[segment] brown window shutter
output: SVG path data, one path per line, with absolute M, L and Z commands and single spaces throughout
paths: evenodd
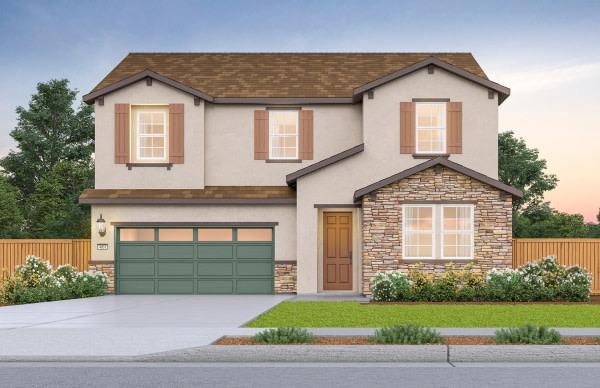
M 130 141 L 130 113 L 129 104 L 115 104 L 114 108 L 115 114 L 115 164 L 122 164 L 129 163 Z
M 254 160 L 267 160 L 269 156 L 269 116 L 267 110 L 254 110 Z
M 299 150 L 298 155 L 301 160 L 313 160 L 313 110 L 300 110 L 299 113 Z
M 462 154 L 462 102 L 447 102 L 447 152 L 450 154 Z
M 184 104 L 169 104 L 169 162 L 175 164 L 184 164 Z
M 411 154 L 415 153 L 416 132 L 415 103 L 413 102 L 400 102 L 400 154 Z

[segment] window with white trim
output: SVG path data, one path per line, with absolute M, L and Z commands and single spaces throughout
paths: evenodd
M 159 105 L 155 106 L 150 105 L 146 106 L 132 106 L 131 110 L 132 122 L 132 149 L 133 161 L 138 162 L 155 163 L 168 162 L 168 106 L 163 106 Z
M 447 152 L 446 145 L 446 103 L 442 102 L 428 102 L 426 103 L 416 103 L 416 153 L 433 154 L 442 154 Z
M 403 209 L 403 255 L 404 259 L 427 260 L 435 259 L 452 260 L 468 260 L 474 258 L 474 205 L 470 204 L 404 204 Z
M 297 110 L 269 110 L 269 159 L 298 159 L 298 139 L 299 115 Z

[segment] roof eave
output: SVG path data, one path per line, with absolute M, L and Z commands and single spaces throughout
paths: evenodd
M 354 89 L 353 94 L 353 102 L 360 102 L 364 93 L 377 87 L 397 79 L 403 77 L 428 66 L 434 66 L 440 68 L 458 76 L 476 83 L 498 93 L 498 106 L 510 95 L 510 88 L 504 86 L 485 78 L 479 76 L 470 72 L 434 57 L 415 63 L 397 71 L 362 85 Z
M 441 165 L 476 180 L 489 185 L 497 189 L 505 192 L 517 198 L 521 198 L 523 194 L 520 190 L 471 169 L 449 160 L 445 157 L 437 157 L 402 171 L 399 173 L 383 179 L 372 184 L 364 187 L 355 191 L 353 198 L 355 202 L 359 202 L 362 197 L 388 185 L 409 177 L 415 174 L 437 165 Z

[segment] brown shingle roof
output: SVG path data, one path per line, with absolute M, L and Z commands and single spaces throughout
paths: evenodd
M 296 200 L 296 192 L 287 186 L 208 186 L 203 189 L 86 189 L 80 196 L 79 201 L 83 204 L 100 204 L 104 203 L 115 204 L 191 204 L 237 204 L 293 204 Z
M 296 97 L 327 98 L 353 97 L 353 89 L 428 58 L 434 57 L 482 78 L 487 79 L 485 74 L 471 53 L 130 53 L 94 88 L 93 92 L 102 89 L 145 70 L 149 70 L 214 97 L 234 98 L 251 97 L 263 97 L 287 98 Z

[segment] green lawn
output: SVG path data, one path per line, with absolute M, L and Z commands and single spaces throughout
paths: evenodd
M 356 302 L 304 301 L 284 302 L 250 322 L 246 327 L 380 327 L 408 323 L 434 327 L 506 327 L 529 323 L 554 327 L 600 327 L 600 304 L 569 304 L 540 304 L 524 305 L 488 304 L 484 305 L 464 304 L 437 305 L 431 304 L 403 305 L 362 305 Z

